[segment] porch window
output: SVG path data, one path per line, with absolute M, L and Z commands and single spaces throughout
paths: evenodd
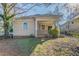
M 28 24 L 27 23 L 23 23 L 23 29 L 26 30 L 28 29 Z
M 45 29 L 45 25 L 42 25 L 42 29 L 44 30 Z

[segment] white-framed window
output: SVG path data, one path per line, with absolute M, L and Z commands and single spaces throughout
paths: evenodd
M 23 29 L 26 30 L 28 29 L 28 23 L 24 22 L 23 25 Z
M 42 30 L 45 30 L 45 25 L 42 25 Z

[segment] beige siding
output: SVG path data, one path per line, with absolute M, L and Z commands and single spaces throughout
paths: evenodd
M 79 19 L 74 19 L 76 20 L 69 22 L 71 23 L 67 23 L 62 26 L 61 25 L 61 30 L 62 32 L 66 31 L 70 31 L 79 32 Z M 73 21 L 73 25 L 72 23 Z M 68 27 L 69 25 L 69 29 Z
M 72 23 L 70 24 L 69 25 L 69 30 L 77 32 L 79 32 L 79 22 L 74 21 L 73 25 Z
M 14 21 L 13 25 L 14 31 L 14 36 L 28 36 L 32 34 L 34 35 L 34 23 L 33 19 L 24 19 L 22 20 L 18 20 Z M 26 30 L 23 28 L 23 24 L 25 21 L 28 25 L 28 28 Z
M 55 20 L 56 22 L 57 20 L 58 19 L 51 17 L 36 17 L 34 18 L 23 18 L 19 19 L 21 18 L 14 20 L 13 27 L 14 33 L 13 31 L 14 36 L 28 36 L 32 34 L 33 35 L 37 36 L 37 30 L 39 29 L 38 26 L 38 22 L 42 21 L 40 22 L 43 24 L 45 24 L 46 28 L 45 26 L 46 31 L 49 25 L 53 25 Z M 25 21 L 28 25 L 28 29 L 24 30 L 23 28 L 23 24 Z M 35 20 L 34 21 L 34 19 L 35 19 Z

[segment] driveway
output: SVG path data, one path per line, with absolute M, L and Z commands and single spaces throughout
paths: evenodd
M 7 39 L 9 40 L 0 40 L 0 55 L 4 55 L 2 56 L 8 55 L 6 56 L 13 55 L 18 55 L 18 48 L 15 41 L 17 40 L 11 40 Z

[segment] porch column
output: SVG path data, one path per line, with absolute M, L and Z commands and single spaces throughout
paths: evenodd
M 37 37 L 37 19 L 35 22 L 35 37 Z

